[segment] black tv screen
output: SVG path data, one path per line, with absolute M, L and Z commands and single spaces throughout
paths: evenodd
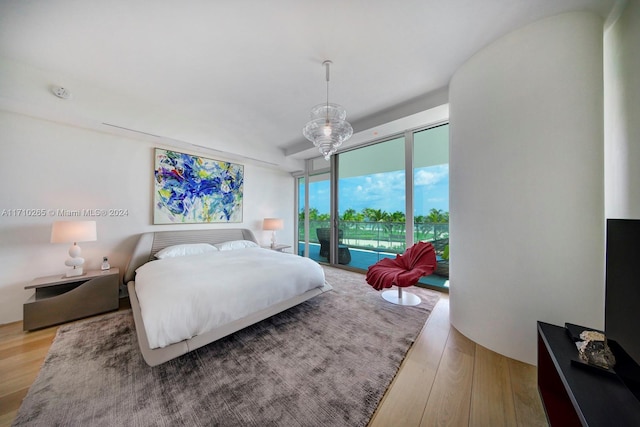
M 606 288 L 605 311 L 605 331 L 607 338 L 616 341 L 622 348 L 636 363 L 640 365 L 640 219 L 607 219 L 606 251 Z

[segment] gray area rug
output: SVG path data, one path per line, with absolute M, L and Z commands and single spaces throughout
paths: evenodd
M 131 310 L 121 311 L 67 325 L 60 328 L 35 382 L 23 402 L 13 425 L 46 426 L 60 425 L 87 426 L 360 426 L 366 425 L 438 299 L 438 293 L 414 287 L 409 290 L 423 299 L 419 306 L 405 307 L 388 303 L 366 283 L 363 274 L 325 267 L 326 277 L 334 290 L 179 358 L 153 368 L 146 365 L 139 352 Z

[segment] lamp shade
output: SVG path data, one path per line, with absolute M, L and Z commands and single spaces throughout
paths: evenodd
M 94 221 L 57 221 L 52 224 L 51 239 L 51 243 L 64 243 L 93 241 L 97 241 L 96 222 Z
M 263 221 L 263 229 L 266 230 L 282 230 L 284 227 L 283 220 L 278 218 L 265 218 Z

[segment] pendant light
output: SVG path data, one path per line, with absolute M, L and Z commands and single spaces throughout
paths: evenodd
M 330 66 L 333 61 L 327 60 L 322 63 L 326 70 L 327 99 L 326 103 L 317 105 L 311 109 L 311 120 L 303 127 L 303 135 L 315 145 L 326 160 L 329 160 L 331 154 L 335 153 L 342 143 L 351 137 L 353 133 L 353 128 L 346 120 L 346 110 L 341 106 L 337 104 L 329 103 L 329 94 Z

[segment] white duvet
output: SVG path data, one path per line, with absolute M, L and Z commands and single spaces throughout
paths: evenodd
M 148 339 L 151 348 L 163 347 L 209 331 L 307 291 L 324 285 L 324 271 L 315 261 L 295 255 L 255 247 L 229 251 L 224 251 L 152 261 L 136 269 L 135 286 Z

